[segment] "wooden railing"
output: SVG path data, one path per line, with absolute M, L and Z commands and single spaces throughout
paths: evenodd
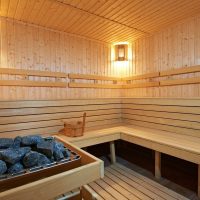
M 15 69 L 7 68 L 0 68 L 0 74 L 17 75 L 21 76 L 21 80 L 0 80 L 0 86 L 15 86 L 38 87 L 58 87 L 81 88 L 102 88 L 107 89 L 140 88 L 166 86 L 179 85 L 196 84 L 200 83 L 200 76 L 189 78 L 177 78 L 173 75 L 178 75 L 194 73 L 200 72 L 200 65 L 197 66 L 185 67 L 184 68 L 168 70 L 167 71 L 155 72 L 133 76 L 121 78 L 119 77 L 115 77 L 95 75 L 81 74 L 76 74 L 70 73 L 70 74 L 59 72 L 54 72 L 34 70 Z M 48 77 L 55 79 L 52 81 L 37 81 L 29 80 L 30 76 L 41 77 Z M 81 81 L 77 82 L 77 80 L 84 80 L 88 82 Z M 163 77 L 167 77 L 164 81 Z M 70 80 L 68 84 L 67 78 Z

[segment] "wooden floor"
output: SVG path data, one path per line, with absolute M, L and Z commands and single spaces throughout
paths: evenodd
M 149 200 L 154 199 L 161 200 L 165 199 L 166 200 L 187 200 L 189 199 L 175 192 L 144 176 L 119 164 L 115 164 L 105 168 L 105 177 L 102 179 L 96 181 L 89 184 L 90 191 L 92 190 L 96 199 L 103 200 L 125 200 L 129 199 L 134 200 Z

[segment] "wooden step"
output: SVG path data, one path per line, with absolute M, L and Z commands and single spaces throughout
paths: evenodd
M 169 189 L 150 179 L 138 173 L 123 166 L 119 164 L 115 164 L 105 168 L 105 177 L 89 184 L 83 187 L 83 198 L 90 200 L 98 199 L 99 200 L 150 200 L 154 199 L 159 200 L 188 200 L 187 198 Z

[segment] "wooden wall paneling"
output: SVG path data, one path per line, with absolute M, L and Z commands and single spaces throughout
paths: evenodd
M 110 76 L 115 76 L 117 73 L 117 69 L 111 66 L 107 58 L 110 50 L 110 44 L 86 39 L 76 36 L 54 31 L 39 27 L 25 24 L 3 18 L 0 19 L 2 28 L 1 35 L 2 40 L 1 45 L 1 68 L 9 68 L 33 70 L 56 71 L 63 73 L 80 73 L 83 68 L 83 74 L 92 74 Z M 112 97 L 116 97 L 120 96 L 120 91 L 118 90 L 113 91 L 112 89 L 100 89 L 83 89 L 39 88 L 11 87 L 0 87 L 2 91 L 0 95 L 1 99 L 57 99 L 76 98 L 83 97 L 81 98 Z M 42 77 L 39 78 L 30 76 L 29 80 L 47 81 L 54 80 L 54 78 Z M 0 80 L 9 80 L 12 78 L 20 80 L 20 76 L 12 77 L 5 75 L 1 75 L 2 79 Z M 35 9 L 33 15 L 38 12 Z M 11 57 L 7 57 L 11 51 Z M 37 9 L 39 5 L 35 5 Z M 17 14 L 19 18 L 21 14 Z
M 87 112 L 87 121 L 86 125 L 87 129 L 91 129 L 102 126 L 111 126 L 114 124 L 119 124 L 121 121 L 121 99 L 92 99 L 90 100 L 72 100 L 54 101 L 56 100 L 48 101 L 17 101 L 7 102 L 9 101 L 0 102 L 1 107 L 2 107 L 0 115 L 1 122 L 0 133 L 2 137 L 6 134 L 8 137 L 12 137 L 16 134 L 33 134 L 40 133 L 38 134 L 47 133 L 55 133 L 64 126 L 60 119 L 76 120 L 82 116 L 83 112 Z
M 133 99 L 129 98 L 130 99 L 122 99 L 122 119 L 124 123 L 132 124 L 133 125 L 146 127 L 168 131 L 175 133 L 183 134 L 188 135 L 199 137 L 200 129 L 199 123 L 200 109 L 199 98 L 193 100 L 187 99 L 172 99 L 168 98 L 164 99 L 158 98 Z
M 200 24 L 200 17 L 199 15 L 183 21 L 175 25 L 171 26 L 153 34 L 149 37 L 141 38 L 137 40 L 132 44 L 135 45 L 134 53 L 135 55 L 135 61 L 132 62 L 135 63 L 136 72 L 134 74 L 130 74 L 129 76 L 141 74 L 145 74 L 157 71 L 161 71 L 161 75 L 166 73 L 166 74 L 178 69 L 177 73 L 188 69 L 189 74 L 183 74 L 163 77 L 159 78 L 162 81 L 167 80 L 171 80 L 187 78 L 199 77 L 199 72 L 194 71 L 198 71 L 198 67 L 193 66 L 198 66 L 200 62 L 199 57 L 199 38 L 200 30 L 198 25 Z M 200 84 L 198 83 L 196 84 L 166 86 L 143 89 L 143 88 L 139 90 L 135 88 L 130 90 L 126 90 L 125 96 L 129 97 L 133 96 L 148 97 L 199 97 L 199 92 Z M 154 81 L 158 79 L 154 77 Z M 172 73 L 176 74 L 176 71 Z
M 51 0 L 31 1 L 19 0 L 21 1 L 8 1 L 10 2 L 3 1 L 1 7 L 1 16 L 9 17 L 30 23 L 69 32 L 87 36 L 88 37 L 109 42 L 118 42 L 126 39 L 132 41 L 145 34 L 148 35 L 148 32 L 152 33 L 171 23 L 176 23 L 178 21 L 195 14 L 199 13 L 199 2 L 196 0 L 185 2 L 181 1 L 166 1 L 161 3 L 160 1 L 143 2 L 138 0 L 134 2 L 130 0 L 126 1 L 121 0 L 117 1 L 101 2 L 97 1 L 84 1 L 85 4 L 66 1 Z M 159 6 L 159 10 L 155 9 Z M 112 31 L 116 32 L 112 35 Z M 140 15 L 142 11 L 143 15 Z

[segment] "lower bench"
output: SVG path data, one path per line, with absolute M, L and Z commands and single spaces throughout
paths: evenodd
M 115 164 L 105 168 L 105 177 L 82 187 L 82 193 L 83 199 L 88 200 L 128 200 L 126 199 L 135 200 L 149 200 L 153 199 L 162 200 L 188 200 L 187 198 L 175 192 L 144 176 L 119 164 Z

